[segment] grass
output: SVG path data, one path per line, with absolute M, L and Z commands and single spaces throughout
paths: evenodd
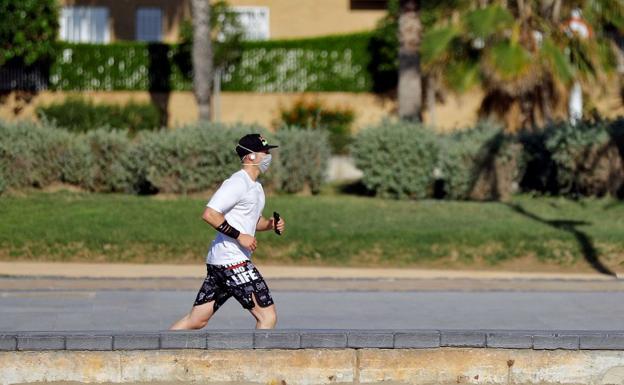
M 287 223 L 286 235 L 279 237 L 272 233 L 258 233 L 259 247 L 254 258 L 259 261 L 274 263 L 296 263 L 324 265 L 398 266 L 431 266 L 444 267 L 513 265 L 518 260 L 553 266 L 579 266 L 593 257 L 610 266 L 618 265 L 624 258 L 624 205 L 615 201 L 591 199 L 572 201 L 560 198 L 535 198 L 520 196 L 507 203 L 450 202 L 446 201 L 398 201 L 342 195 L 309 196 L 268 196 L 265 217 L 278 210 Z M 58 192 L 54 193 L 31 193 L 21 196 L 0 197 L 0 258 L 4 260 L 26 260 L 195 263 L 203 261 L 209 244 L 216 232 L 200 219 L 206 199 L 143 197 L 125 195 Z

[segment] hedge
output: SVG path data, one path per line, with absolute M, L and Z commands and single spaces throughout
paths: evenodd
M 272 92 L 327 91 L 366 92 L 372 91 L 372 79 L 369 72 L 370 56 L 369 48 L 371 33 L 361 33 L 304 39 L 257 41 L 243 42 L 242 60 L 225 68 L 222 78 L 222 90 L 229 91 Z M 59 42 L 57 49 L 58 54 L 50 68 L 50 88 L 54 90 L 120 90 L 187 91 L 192 89 L 192 67 L 189 53 L 182 46 L 157 43 L 131 42 L 120 42 L 106 45 L 80 44 Z
M 509 135 L 500 127 L 484 123 L 457 133 L 437 134 L 422 125 L 386 122 L 359 132 L 350 148 L 356 164 L 363 172 L 362 182 L 369 190 L 382 197 L 419 199 L 430 198 L 493 200 L 505 199 L 517 191 L 573 197 L 586 196 L 603 196 L 624 197 L 624 118 L 612 121 L 582 122 L 573 126 L 567 123 L 554 124 L 540 131 Z M 0 191 L 32 187 L 41 188 L 56 182 L 69 183 L 90 191 L 148 193 L 162 192 L 187 193 L 214 188 L 241 165 L 234 151 L 236 140 L 248 132 L 260 132 L 279 145 L 271 171 L 261 178 L 268 188 L 290 193 L 309 191 L 317 193 L 324 181 L 330 147 L 326 132 L 312 129 L 286 128 L 272 134 L 257 126 L 241 125 L 192 125 L 173 130 L 143 131 L 133 138 L 125 132 L 100 129 L 84 133 L 72 133 L 48 124 L 0 122 Z
M 357 167 L 363 170 L 363 184 L 378 195 L 384 197 L 407 198 L 424 198 L 432 195 L 434 184 L 434 174 L 440 158 L 440 149 L 433 131 L 420 125 L 399 122 L 395 123 L 385 122 L 378 126 L 362 130 L 356 137 L 351 149 Z
M 127 129 L 133 135 L 142 130 L 151 130 L 161 127 L 163 117 L 158 107 L 152 103 L 131 101 L 125 105 L 102 103 L 97 103 L 75 96 L 71 96 L 60 102 L 55 102 L 51 104 L 37 107 L 36 112 L 39 118 L 55 122 L 58 126 L 73 131 L 84 132 L 98 128 L 109 127 L 120 129 Z
M 511 135 L 505 133 L 502 127 L 486 123 L 451 134 L 436 134 L 422 125 L 402 123 L 385 123 L 363 130 L 356 136 L 352 149 L 356 164 L 363 172 L 362 183 L 378 196 L 400 198 L 426 198 L 433 197 L 450 199 L 505 200 L 516 191 L 572 197 L 588 196 L 624 198 L 624 117 L 611 121 L 584 122 L 574 125 L 562 122 L 551 125 L 542 130 Z
M 234 150 L 238 139 L 244 135 L 254 132 L 263 132 L 261 128 L 255 126 L 239 125 L 229 127 L 221 124 L 200 124 L 183 127 L 173 130 L 165 130 L 141 133 L 137 138 L 137 142 L 133 149 L 134 170 L 136 185 L 135 191 L 144 193 L 149 192 L 186 193 L 214 187 L 234 172 L 240 168 L 240 161 Z
M 269 141 L 278 143 L 279 147 L 269 173 L 260 177 L 267 188 L 291 193 L 306 191 L 318 192 L 324 178 L 329 149 L 326 134 L 317 130 L 285 130 L 272 135 L 259 126 L 209 124 L 191 125 L 172 130 L 144 131 L 133 138 L 125 131 L 99 129 L 83 133 L 72 133 L 48 123 L 9 123 L 0 121 L 0 193 L 8 189 L 41 188 L 57 182 L 74 185 L 88 191 L 101 192 L 158 193 L 189 193 L 215 188 L 226 178 L 242 166 L 234 148 L 237 140 L 245 134 L 255 132 L 263 133 Z M 309 160 L 301 162 L 301 156 Z
M 574 197 L 585 196 L 599 196 L 610 195 L 616 197 L 624 197 L 624 117 L 613 121 L 581 122 L 575 126 L 563 123 L 555 124 L 538 133 L 522 135 L 520 139 L 525 149 L 526 164 L 527 170 L 522 184 L 526 190 L 530 190 Z
M 324 130 L 304 129 L 296 127 L 281 128 L 275 135 L 276 142 L 280 144 L 280 149 L 275 153 L 279 166 L 276 170 L 276 186 L 279 190 L 290 193 L 304 191 L 318 193 L 326 177 L 326 172 L 331 154 L 328 134 Z
M 522 148 L 513 137 L 507 134 L 501 126 L 488 122 L 480 122 L 473 128 L 456 132 L 440 135 L 438 142 L 440 146 L 439 173 L 438 177 L 439 183 L 437 193 L 449 199 L 459 199 L 492 200 L 505 199 L 519 190 L 519 179 L 523 171 Z

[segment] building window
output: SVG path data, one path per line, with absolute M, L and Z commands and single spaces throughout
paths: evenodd
M 148 7 L 141 7 L 137 9 L 136 16 L 136 39 L 140 41 L 155 42 L 162 41 L 162 11 L 160 8 Z
M 386 10 L 388 6 L 388 0 L 350 0 L 350 8 L 353 10 Z
M 230 9 L 238 15 L 238 19 L 245 31 L 245 40 L 266 40 L 270 38 L 269 17 L 269 7 L 263 7 L 239 6 L 235 6 Z
M 98 43 L 108 43 L 110 39 L 108 20 L 109 18 L 109 10 L 105 7 L 99 7 L 69 6 L 62 9 L 60 21 L 60 39 L 71 42 Z

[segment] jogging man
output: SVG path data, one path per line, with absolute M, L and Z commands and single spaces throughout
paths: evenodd
M 257 248 L 256 231 L 267 231 L 277 229 L 280 233 L 284 233 L 285 223 L 281 218 L 276 224 L 274 218 L 266 218 L 262 216 L 265 200 L 264 190 L 257 180 L 259 174 L 267 171 L 271 162 L 270 150 L 278 146 L 270 145 L 260 134 L 249 134 L 240 139 L 236 147 L 236 151 L 242 161 L 242 169 L 235 173 L 222 184 L 209 201 L 202 217 L 207 222 L 219 232 L 210 247 L 207 256 L 207 275 L 198 293 L 191 311 L 171 326 L 169 330 L 192 329 L 200 329 L 206 326 L 213 314 L 232 296 L 256 318 L 256 329 L 274 329 L 277 320 L 275 306 L 268 287 L 262 276 L 250 260 L 252 252 Z

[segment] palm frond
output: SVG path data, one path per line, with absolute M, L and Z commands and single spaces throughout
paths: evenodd
M 563 83 L 568 84 L 574 79 L 575 73 L 574 67 L 562 50 L 550 39 L 546 39 L 543 43 L 540 51 L 540 55 L 544 63 L 553 76 L 555 78 Z
M 472 37 L 485 39 L 492 35 L 510 27 L 514 21 L 513 15 L 506 9 L 498 5 L 491 5 L 489 6 L 471 11 L 465 15 L 464 20 L 467 30 Z
M 440 59 L 441 56 L 448 52 L 449 45 L 458 34 L 458 29 L 452 26 L 448 26 L 446 27 L 440 27 L 429 30 L 424 35 L 421 42 L 420 52 L 422 63 L 426 66 Z
M 446 84 L 455 91 L 461 93 L 466 91 L 479 84 L 481 80 L 480 78 L 479 63 L 475 61 L 462 61 L 449 64 L 446 69 Z
M 515 44 L 509 41 L 503 41 L 493 46 L 487 53 L 487 59 L 492 68 L 494 69 L 501 78 L 512 78 L 520 76 L 527 71 L 531 63 L 531 55 L 526 49 L 519 44 Z

